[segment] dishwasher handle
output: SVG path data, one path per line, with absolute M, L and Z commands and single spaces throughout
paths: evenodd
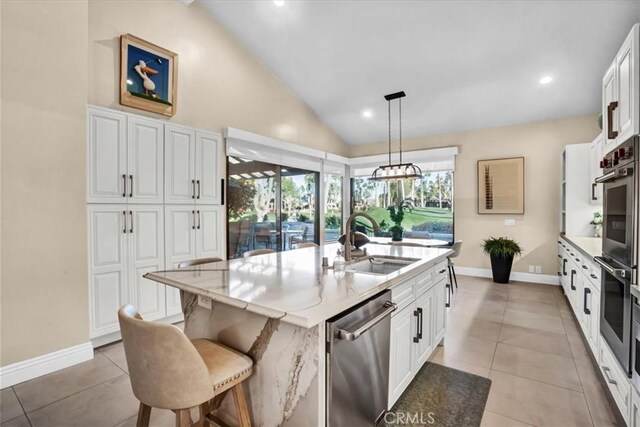
M 348 331 L 340 328 L 337 332 L 337 338 L 343 340 L 353 341 L 359 338 L 363 334 L 390 315 L 394 311 L 397 309 L 397 304 L 390 301 L 384 303 L 385 310 L 379 314 L 369 320 L 357 329 L 353 331 Z

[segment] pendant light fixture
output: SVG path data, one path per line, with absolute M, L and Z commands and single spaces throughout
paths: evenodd
M 389 146 L 389 161 L 387 165 L 380 166 L 375 169 L 371 177 L 372 180 L 386 180 L 409 179 L 416 179 L 422 177 L 422 172 L 419 166 L 412 163 L 403 163 L 402 158 L 402 116 L 401 99 L 407 95 L 402 91 L 384 96 L 388 103 Z M 399 112 L 399 163 L 391 164 L 391 101 L 398 98 Z

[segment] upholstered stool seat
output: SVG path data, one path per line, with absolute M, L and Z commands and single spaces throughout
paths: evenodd
M 229 389 L 250 376 L 252 372 L 253 362 L 249 357 L 230 348 L 206 339 L 197 339 L 190 341 L 194 346 L 202 358 L 208 370 L 215 395 L 221 393 Z

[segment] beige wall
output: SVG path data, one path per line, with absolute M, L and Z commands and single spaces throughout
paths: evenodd
M 599 132 L 594 115 L 506 127 L 417 138 L 403 141 L 403 146 L 407 151 L 458 145 L 460 152 L 456 160 L 455 185 L 455 238 L 464 242 L 461 255 L 456 264 L 467 267 L 490 268 L 489 258 L 482 253 L 481 245 L 482 239 L 491 236 L 506 236 L 516 239 L 525 249 L 523 255 L 514 262 L 514 271 L 528 272 L 528 265 L 541 265 L 543 274 L 555 275 L 557 271 L 556 261 L 557 255 L 556 243 L 559 227 L 560 195 L 560 157 L 565 144 L 591 142 Z M 479 159 L 525 156 L 525 215 L 478 215 L 476 204 L 476 163 Z M 350 156 L 357 156 L 384 153 L 387 149 L 386 143 L 352 146 Z M 517 226 L 504 226 L 504 218 L 515 218 Z
M 1 253 L 1 328 L 0 366 L 86 342 L 88 338 L 87 261 L 87 245 L 85 199 L 85 112 L 87 96 L 87 3 L 83 1 L 3 1 L 1 5 L 1 108 L 3 112 L 1 134 L 1 192 L 2 196 Z
M 347 146 L 317 118 L 315 114 L 304 104 L 269 70 L 243 47 L 196 2 L 187 7 L 174 0 L 161 1 L 131 1 L 125 2 L 89 1 L 89 103 L 113 108 L 128 109 L 118 105 L 120 34 L 130 33 L 179 54 L 179 73 L 177 114 L 169 121 L 218 131 L 225 127 L 234 127 L 283 140 L 340 154 L 346 154 Z

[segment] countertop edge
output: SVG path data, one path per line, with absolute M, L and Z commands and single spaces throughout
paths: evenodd
M 578 244 L 577 242 L 570 237 L 564 234 L 560 234 L 559 236 L 560 238 L 565 240 L 568 242 L 577 249 L 585 256 L 589 257 L 592 261 L 595 256 L 601 256 L 601 252 L 595 255 L 591 253 Z M 589 236 L 581 236 L 584 237 L 591 237 Z
M 383 291 L 389 289 L 402 282 L 410 280 L 424 271 L 427 270 L 453 253 L 452 249 L 447 251 L 417 265 L 409 270 L 397 275 L 375 287 L 364 292 L 356 297 L 346 300 L 344 304 L 339 304 L 335 310 L 331 310 L 331 315 L 317 315 L 310 318 L 296 315 L 296 313 L 305 309 L 295 311 L 283 312 L 281 316 L 266 316 L 279 319 L 287 323 L 309 329 L 314 327 L 342 312 Z M 266 311 L 276 312 L 274 310 L 266 307 L 227 297 L 166 278 L 155 274 L 151 272 L 144 275 L 147 279 L 191 293 L 204 296 L 218 302 L 249 311 L 250 312 L 265 316 Z

